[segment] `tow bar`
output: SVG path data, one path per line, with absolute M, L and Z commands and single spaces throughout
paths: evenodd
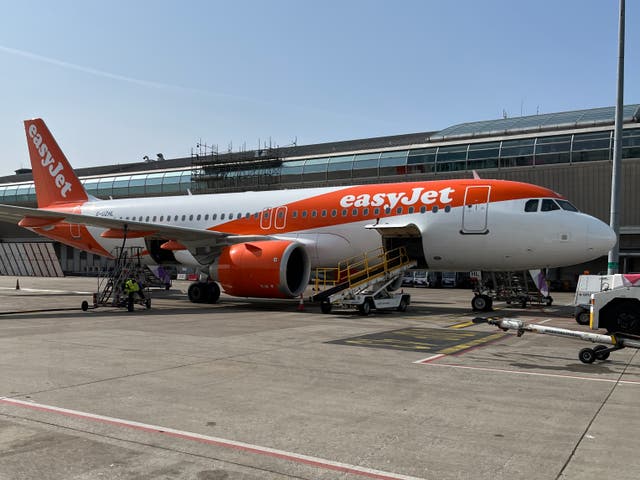
M 578 357 L 580 361 L 587 364 L 591 364 L 596 360 L 606 360 L 609 356 L 611 352 L 622 349 L 626 347 L 640 349 L 640 338 L 626 334 L 617 334 L 607 335 L 595 333 L 577 331 L 566 329 L 535 324 L 528 324 L 518 319 L 502 318 L 487 318 L 477 317 L 473 319 L 473 323 L 486 323 L 496 326 L 504 331 L 513 330 L 517 331 L 517 336 L 520 337 L 526 332 L 550 335 L 581 340 L 601 344 L 612 345 L 608 347 L 604 345 L 597 345 L 592 348 L 587 347 L 580 350 Z

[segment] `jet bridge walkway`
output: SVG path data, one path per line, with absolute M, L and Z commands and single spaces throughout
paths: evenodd
M 322 306 L 339 303 L 346 299 L 356 298 L 361 292 L 378 290 L 382 287 L 388 288 L 398 286 L 405 271 L 416 265 L 415 261 L 409 259 L 404 246 L 388 251 L 382 248 L 367 252 L 362 255 L 341 261 L 337 267 L 327 268 L 317 268 L 315 271 L 314 294 L 310 299 L 315 302 L 321 302 Z

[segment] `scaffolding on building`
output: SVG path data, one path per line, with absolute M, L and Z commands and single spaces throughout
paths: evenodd
M 192 160 L 192 193 L 214 193 L 240 191 L 255 188 L 265 189 L 274 188 L 280 184 L 280 168 L 283 162 L 279 148 L 265 147 L 264 149 L 233 152 L 219 153 L 216 146 L 210 147 L 205 144 L 198 144 L 198 151 L 191 154 Z

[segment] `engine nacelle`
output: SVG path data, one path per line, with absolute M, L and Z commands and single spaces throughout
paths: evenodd
M 210 268 L 210 276 L 219 282 L 226 293 L 234 296 L 272 298 L 290 298 L 298 296 L 303 293 L 308 284 L 310 276 L 310 261 L 305 247 L 301 244 L 296 242 L 280 240 L 261 241 L 242 243 L 225 248 Z

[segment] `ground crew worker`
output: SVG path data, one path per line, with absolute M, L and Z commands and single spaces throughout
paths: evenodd
M 145 298 L 144 294 L 141 289 L 139 284 L 134 278 L 130 278 L 126 280 L 124 287 L 124 292 L 127 297 L 127 308 L 129 312 L 133 311 L 134 296 L 136 293 L 143 299 Z

